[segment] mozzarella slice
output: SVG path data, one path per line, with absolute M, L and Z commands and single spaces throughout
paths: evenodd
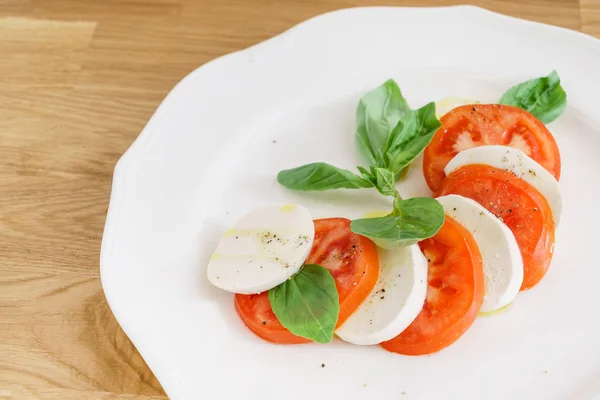
M 359 345 L 373 345 L 394 338 L 410 325 L 420 312 L 424 303 L 427 289 L 427 262 L 417 245 L 413 245 L 389 250 L 379 249 L 380 267 L 379 280 L 368 297 L 336 332 L 339 337 L 347 342 Z
M 498 310 L 507 305 L 514 299 L 519 292 L 523 279 L 523 264 L 519 247 L 513 234 L 507 226 L 486 209 L 471 199 L 457 195 L 449 195 L 436 198 L 443 206 L 444 212 L 466 228 L 473 236 L 480 250 L 484 270 L 485 294 L 481 312 L 492 312 Z
M 446 175 L 448 175 L 453 171 L 465 165 L 472 164 L 482 164 L 505 170 L 511 172 L 527 182 L 537 189 L 546 199 L 551 209 L 554 221 L 556 226 L 560 223 L 563 206 L 563 199 L 561 190 L 558 182 L 553 175 L 522 151 L 511 147 L 495 145 L 477 147 L 466 150 L 459 153 L 449 162 L 445 168 Z
M 277 286 L 298 272 L 310 253 L 314 238 L 314 225 L 312 217 L 306 208 L 298 205 L 272 205 L 259 208 L 245 215 L 230 229 L 226 231 L 210 260 L 207 271 L 208 279 L 213 285 L 230 292 L 244 294 L 260 293 Z

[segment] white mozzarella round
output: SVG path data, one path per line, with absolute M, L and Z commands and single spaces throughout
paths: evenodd
M 449 162 L 445 168 L 445 172 L 447 176 L 453 171 L 465 165 L 472 164 L 482 164 L 505 170 L 514 174 L 527 182 L 537 189 L 546 199 L 551 209 L 554 221 L 556 226 L 560 223 L 563 206 L 563 199 L 561 190 L 558 182 L 552 174 L 534 160 L 526 155 L 523 151 L 511 147 L 495 145 L 477 147 L 466 150 L 459 153 Z
M 485 294 L 481 312 L 490 312 L 495 311 L 509 304 L 519 292 L 523 279 L 523 264 L 519 247 L 513 234 L 507 226 L 486 209 L 475 201 L 471 199 L 457 195 L 448 195 L 437 198 L 443 207 L 445 214 L 450 216 L 467 229 L 473 236 L 479 248 L 481 254 L 484 272 Z
M 207 271 L 208 279 L 213 285 L 230 292 L 244 294 L 260 293 L 277 286 L 298 272 L 310 253 L 314 238 L 314 225 L 311 214 L 301 205 L 272 205 L 259 208 L 245 215 L 230 229 L 226 231 L 210 260 Z
M 367 298 L 336 332 L 339 337 L 349 343 L 360 345 L 370 345 L 377 344 L 395 337 L 408 327 L 421 311 L 425 300 L 427 288 L 427 262 L 417 245 L 401 247 L 390 250 L 378 249 L 380 264 L 379 280 Z

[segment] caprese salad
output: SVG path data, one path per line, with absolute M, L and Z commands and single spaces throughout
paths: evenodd
M 314 163 L 279 172 L 276 180 L 287 189 L 307 191 L 373 188 L 390 199 L 391 210 L 375 217 L 351 220 L 337 217 L 314 220 L 308 210 L 299 204 L 266 205 L 241 217 L 223 236 L 208 265 L 208 278 L 215 286 L 235 294 L 234 306 L 243 323 L 257 336 L 273 343 L 290 344 L 332 341 L 334 336 L 356 345 L 381 345 L 385 350 L 407 355 L 422 355 L 439 351 L 458 340 L 481 313 L 490 313 L 508 306 L 520 291 L 532 288 L 542 279 L 550 266 L 554 247 L 555 230 L 561 219 L 563 202 L 559 183 L 561 160 L 557 143 L 545 125 L 560 116 L 566 105 L 566 96 L 556 71 L 548 76 L 527 81 L 509 89 L 496 104 L 480 104 L 475 101 L 460 101 L 437 116 L 435 102 L 412 110 L 393 79 L 366 94 L 359 102 L 356 115 L 356 145 L 366 164 L 355 173 L 326 163 Z M 418 178 L 431 196 L 409 197 L 397 189 Z

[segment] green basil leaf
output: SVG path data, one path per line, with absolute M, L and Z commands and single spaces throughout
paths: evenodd
M 405 113 L 409 111 L 409 107 L 398 86 L 394 81 L 390 79 L 380 86 L 362 97 L 359 103 L 356 114 L 357 125 L 356 136 L 356 144 L 360 153 L 370 165 L 375 165 L 382 166 L 378 161 L 382 161 L 387 140 L 390 133 L 394 128 Z
M 547 77 L 543 77 L 526 81 L 511 88 L 504 94 L 500 100 L 500 104 L 512 105 L 523 109 L 531 113 L 544 123 L 551 122 L 560 116 L 566 107 L 566 94 L 560 83 L 560 79 L 556 71 L 552 71 Z
M 380 193 L 386 196 L 396 196 L 397 192 L 395 185 L 396 174 L 389 170 L 384 168 L 372 168 L 374 169 L 376 181 L 375 182 L 375 186 Z
M 332 341 L 339 312 L 339 299 L 334 278 L 328 270 L 320 265 L 309 264 L 303 266 L 298 273 L 280 285 L 268 291 L 269 300 L 274 313 L 282 325 L 294 334 L 321 343 L 328 343 Z
M 414 198 L 406 200 L 396 200 L 393 213 L 385 217 L 360 219 L 352 221 L 351 230 L 374 241 L 380 247 L 389 249 L 394 247 L 411 245 L 436 234 L 444 223 L 444 214 L 442 206 L 437 200 L 430 198 Z
M 326 163 L 312 163 L 292 169 L 280 171 L 277 177 L 278 182 L 283 186 L 290 189 L 306 191 L 318 191 L 343 188 L 348 189 L 368 188 L 374 186 L 371 182 L 355 174 L 350 171 L 338 168 Z
M 361 174 L 363 178 L 371 183 L 373 187 L 377 187 L 377 179 L 374 173 L 363 167 L 359 166 L 357 166 L 357 168 Z
M 405 114 L 391 133 L 386 144 L 385 155 L 385 164 L 393 173 L 398 174 L 416 157 L 420 154 L 431 141 L 435 133 L 440 128 L 441 122 L 436 118 L 435 103 L 431 102 L 417 110 L 411 110 Z

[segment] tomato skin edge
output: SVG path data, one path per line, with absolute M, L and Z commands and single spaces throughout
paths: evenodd
M 550 207 L 545 197 L 533 186 L 524 180 L 507 171 L 482 164 L 469 164 L 459 168 L 446 177 L 439 189 L 435 194 L 435 197 L 452 194 L 465 195 L 460 189 L 466 187 L 461 185 L 461 181 L 455 182 L 456 178 L 465 180 L 468 175 L 470 179 L 483 177 L 492 181 L 509 182 L 511 186 L 525 194 L 536 204 L 542 219 L 543 230 L 542 235 L 531 254 L 524 252 L 522 238 L 523 232 L 515 232 L 509 222 L 504 221 L 515 236 L 523 257 L 524 277 L 520 291 L 525 291 L 531 289 L 541 281 L 548 271 L 553 257 L 555 242 L 555 226 Z M 490 211 L 495 212 L 486 206 L 485 202 L 467 195 L 466 197 L 472 198 Z M 453 186 L 458 190 L 447 189 Z M 494 171 L 491 175 L 485 171 Z
M 446 220 L 453 221 L 449 223 L 456 224 L 463 235 L 470 253 L 473 264 L 473 300 L 467 312 L 459 319 L 449 326 L 440 334 L 429 340 L 421 342 L 409 344 L 402 343 L 396 339 L 399 335 L 395 338 L 380 344 L 381 347 L 390 352 L 410 356 L 415 356 L 431 354 L 440 351 L 454 343 L 470 328 L 475 321 L 480 311 L 483 302 L 485 291 L 483 265 L 480 252 L 475 240 L 468 230 L 451 218 L 446 215 Z
M 364 278 L 357 287 L 345 300 L 341 305 L 336 325 L 336 329 L 340 327 L 356 310 L 368 297 L 376 283 L 379 277 L 379 270 L 380 270 L 378 254 L 376 245 L 368 238 L 358 235 L 363 252 L 365 255 L 365 262 L 366 264 Z
M 241 320 L 248 329 L 260 338 L 275 344 L 303 344 L 312 342 L 311 340 L 295 335 L 287 330 L 277 330 L 277 331 L 265 329 L 262 325 L 257 323 L 246 317 L 241 307 L 238 295 L 234 295 L 234 307 Z

